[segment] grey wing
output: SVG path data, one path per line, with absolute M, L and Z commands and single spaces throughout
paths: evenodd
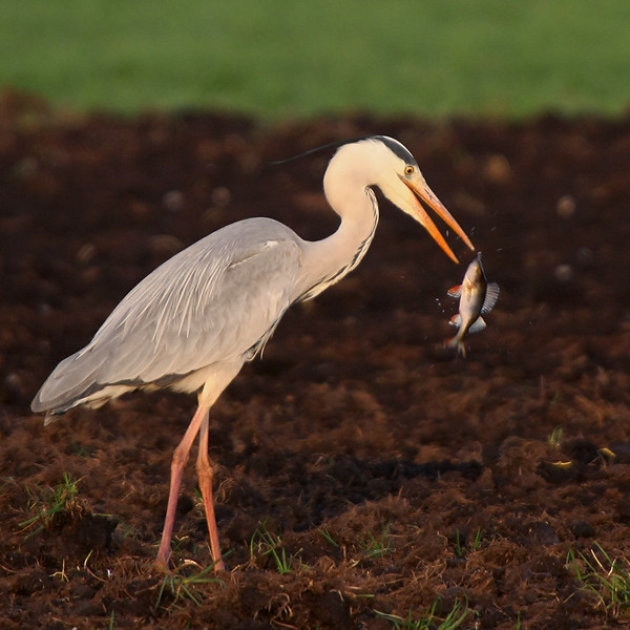
M 294 298 L 294 286 L 301 270 L 302 254 L 299 238 L 286 226 L 270 219 L 249 219 L 226 227 L 199 241 L 164 263 L 142 281 L 121 301 L 85 348 L 60 363 L 44 384 L 32 404 L 34 411 L 68 408 L 68 401 L 84 399 L 86 395 L 107 385 L 120 383 L 137 386 L 187 374 L 214 363 L 241 357 L 248 359 L 267 338 Z

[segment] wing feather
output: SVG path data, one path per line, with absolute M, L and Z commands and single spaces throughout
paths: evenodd
M 86 347 L 60 363 L 44 384 L 31 405 L 36 410 L 62 408 L 89 390 L 117 383 L 150 383 L 175 375 L 184 375 L 217 362 L 240 357 L 251 358 L 247 353 L 266 341 L 280 318 L 295 298 L 295 287 L 302 265 L 301 239 L 283 224 L 270 219 L 256 218 L 232 224 L 200 240 L 164 263 L 132 289 L 113 311 Z

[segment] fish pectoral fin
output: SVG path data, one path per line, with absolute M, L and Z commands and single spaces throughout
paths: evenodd
M 482 317 L 479 317 L 470 327 L 468 330 L 468 333 L 474 333 L 479 332 L 483 330 L 487 327 L 486 323 Z
M 498 299 L 500 291 L 499 285 L 495 282 L 487 284 L 485 299 L 481 311 L 482 314 L 486 314 L 492 310 L 496 303 Z
M 457 285 L 448 290 L 447 295 L 450 297 L 455 298 L 459 298 L 461 295 L 461 291 L 462 285 Z
M 462 319 L 460 314 L 455 314 L 450 318 L 449 323 L 452 326 L 460 327 L 461 325 Z

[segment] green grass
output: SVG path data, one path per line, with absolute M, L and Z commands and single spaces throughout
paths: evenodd
M 554 448 L 559 448 L 564 440 L 564 429 L 560 426 L 556 426 L 553 430 L 549 437 L 547 441 L 550 446 Z
M 356 110 L 385 114 L 405 113 L 433 116 L 469 114 L 521 116 L 552 108 L 569 114 L 589 110 L 611 115 L 621 113 L 630 102 L 630 39 L 627 35 L 630 7 L 626 0 L 603 0 L 593 3 L 571 0 L 512 2 L 501 0 L 426 0 L 417 3 L 409 0 L 288 3 L 283 0 L 241 0 L 237 5 L 199 0 L 177 3 L 142 0 L 74 0 L 14 2 L 0 2 L 0 88 L 10 85 L 44 94 L 53 104 L 79 110 L 102 108 L 131 113 L 148 108 L 172 109 L 194 107 L 250 113 L 274 120 Z
M 334 539 L 332 535 L 326 530 L 322 528 L 319 531 L 322 536 L 329 544 L 338 549 L 341 546 Z
M 483 532 L 481 528 L 478 528 L 476 532 L 473 540 L 469 546 L 466 545 L 461 534 L 459 529 L 456 529 L 455 536 L 455 552 L 458 558 L 463 558 L 469 551 L 477 551 L 481 546 L 483 538 Z
M 298 566 L 304 566 L 299 561 L 299 552 L 296 554 L 288 554 L 283 544 L 282 539 L 277 535 L 270 531 L 264 522 L 259 524 L 250 541 L 250 563 L 255 564 L 257 557 L 271 556 L 279 573 L 283 575 L 289 574 Z
M 69 473 L 64 473 L 64 481 L 54 488 L 44 487 L 31 488 L 27 485 L 26 490 L 29 496 L 29 510 L 35 514 L 18 525 L 25 530 L 36 527 L 29 532 L 29 536 L 33 536 L 51 527 L 56 518 L 64 514 L 69 514 L 80 509 L 78 498 L 78 485 L 81 480 L 73 480 Z
M 630 561 L 627 557 L 613 558 L 602 547 L 599 543 L 595 543 L 595 548 L 591 548 L 589 556 L 580 552 L 576 553 L 570 548 L 566 560 L 566 567 L 573 569 L 578 580 L 582 585 L 582 590 L 593 597 L 597 607 L 601 607 L 610 615 L 614 617 L 630 617 Z
M 473 612 L 468 606 L 467 602 L 462 604 L 459 600 L 456 600 L 452 608 L 445 617 L 441 618 L 437 615 L 437 610 L 441 605 L 440 599 L 436 599 L 430 609 L 419 617 L 415 617 L 411 611 L 406 618 L 397 615 L 385 613 L 375 610 L 377 616 L 391 623 L 394 630 L 454 630 L 461 627 Z
M 208 594 L 207 585 L 212 583 L 225 584 L 221 579 L 214 577 L 214 565 L 202 568 L 192 560 L 187 560 L 182 565 L 172 572 L 167 572 L 161 583 L 155 605 L 156 610 L 162 605 L 165 599 L 165 593 L 169 593 L 172 600 L 170 606 L 175 605 L 185 600 L 189 600 L 199 607 Z
M 363 544 L 365 557 L 371 559 L 384 557 L 385 555 L 394 551 L 392 544 L 391 534 L 390 536 L 391 523 L 387 523 L 378 537 L 371 532 L 368 533 L 368 538 Z

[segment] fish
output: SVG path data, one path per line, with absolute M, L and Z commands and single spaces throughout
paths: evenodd
M 499 285 L 494 282 L 488 284 L 481 260 L 481 251 L 469 265 L 466 271 L 461 285 L 454 286 L 447 292 L 450 297 L 459 298 L 459 312 L 452 317 L 448 323 L 459 328 L 456 335 L 447 341 L 445 345 L 450 348 L 456 348 L 458 353 L 466 357 L 466 348 L 464 341 L 466 335 L 484 330 L 487 326 L 482 316 L 490 312 L 494 307 L 498 299 L 500 291 Z

